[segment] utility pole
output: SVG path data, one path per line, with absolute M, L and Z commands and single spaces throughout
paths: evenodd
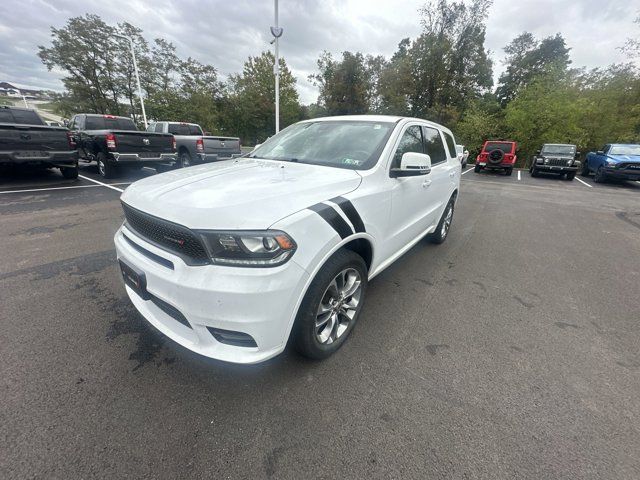
M 274 0 L 275 20 L 275 26 L 270 27 L 270 30 L 275 39 L 271 43 L 275 43 L 275 62 L 274 66 L 275 86 L 275 133 L 279 133 L 279 61 L 279 39 L 282 35 L 283 29 L 278 26 L 278 0 Z
M 114 36 L 128 40 L 130 44 L 130 48 L 133 61 L 134 70 L 137 84 L 138 93 L 140 101 L 143 118 L 143 122 L 146 130 L 148 126 L 146 114 L 139 75 L 135 53 L 134 46 L 133 38 L 129 36 L 114 34 Z

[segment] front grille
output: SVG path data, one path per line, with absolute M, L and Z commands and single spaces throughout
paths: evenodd
M 186 227 L 159 218 L 140 211 L 124 203 L 122 204 L 125 215 L 127 226 L 137 233 L 140 237 L 161 248 L 177 255 L 183 259 L 188 265 L 202 265 L 210 263 L 210 259 L 200 239 L 190 230 Z
M 569 166 L 568 161 L 567 159 L 557 158 L 547 158 L 548 162 L 547 165 L 554 166 Z

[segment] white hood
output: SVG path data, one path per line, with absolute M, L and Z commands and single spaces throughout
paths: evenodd
M 361 182 L 361 177 L 356 171 L 323 166 L 252 159 L 237 159 L 171 171 L 138 181 L 127 188 L 120 198 L 127 204 L 146 213 L 195 229 L 266 229 L 280 219 L 317 203 L 355 190 Z

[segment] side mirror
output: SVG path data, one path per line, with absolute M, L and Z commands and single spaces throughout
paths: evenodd
M 389 175 L 393 178 L 413 176 L 426 175 L 430 173 L 431 169 L 431 159 L 429 155 L 415 152 L 407 152 L 401 157 L 400 168 L 392 168 Z
M 581 154 L 582 153 L 578 151 L 575 153 L 575 157 L 578 158 Z
M 604 155 L 604 152 L 600 150 L 599 150 L 595 153 L 598 155 Z
M 536 155 L 540 155 L 541 151 L 542 150 L 536 150 Z
M 252 151 L 255 150 L 261 146 L 263 144 L 256 144 L 253 149 Z

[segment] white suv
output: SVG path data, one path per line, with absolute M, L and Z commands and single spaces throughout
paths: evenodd
M 164 334 L 189 349 L 206 356 L 235 363 L 256 363 L 282 353 L 290 336 L 297 350 L 310 358 L 326 358 L 343 344 L 357 320 L 367 293 L 367 283 L 426 235 L 437 244 L 446 240 L 459 188 L 461 166 L 457 159 L 453 135 L 446 127 L 420 119 L 384 116 L 343 116 L 308 120 L 291 125 L 243 158 L 172 171 L 133 183 L 121 196 L 126 219 L 114 238 L 128 296 L 144 317 Z

